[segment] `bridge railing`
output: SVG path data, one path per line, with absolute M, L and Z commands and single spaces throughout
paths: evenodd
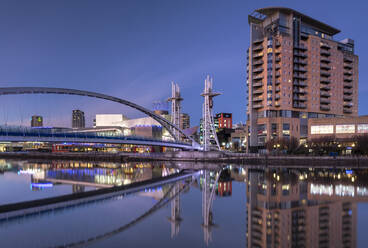
M 18 136 L 29 137 L 38 137 L 42 138 L 47 137 L 58 138 L 62 138 L 69 139 L 67 138 L 78 139 L 106 139 L 129 140 L 137 140 L 153 142 L 164 142 L 160 139 L 147 137 L 137 136 L 128 136 L 116 134 L 112 135 L 103 135 L 97 132 L 90 132 L 66 131 L 67 130 L 62 131 L 58 131 L 54 129 L 40 128 L 32 128 L 21 126 L 0 126 L 0 136 L 15 136 L 20 137 Z M 185 142 L 172 141 L 163 141 L 169 143 L 176 144 L 191 145 Z

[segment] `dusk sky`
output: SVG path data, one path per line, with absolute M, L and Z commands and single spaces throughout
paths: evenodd
M 249 44 L 249 36 L 248 15 L 256 9 L 271 6 L 280 6 L 292 8 L 341 30 L 340 34 L 336 36 L 337 41 L 347 37 L 355 40 L 355 52 L 359 57 L 359 115 L 368 114 L 367 82 L 368 34 L 364 28 L 368 6 L 367 1 L 276 1 L 272 0 L 244 1 L 157 0 L 85 1 L 58 1 L 44 0 L 9 1 L 1 0 L 0 5 L 0 87 L 15 86 L 43 86 L 82 89 L 103 93 L 126 99 L 149 108 L 153 108 L 153 102 L 167 99 L 171 91 L 170 81 L 175 81 L 180 85 L 183 98 L 182 110 L 191 115 L 191 125 L 198 125 L 201 114 L 203 98 L 199 95 L 203 91 L 205 75 L 210 74 L 214 79 L 214 89 L 224 94 L 215 98 L 214 112 L 232 112 L 235 123 L 246 120 L 246 50 Z M 118 104 L 80 97 L 70 96 L 37 95 L 33 96 L 1 96 L 0 123 L 29 125 L 31 114 L 39 114 L 44 116 L 46 125 L 71 126 L 71 109 L 79 108 L 86 113 L 87 125 L 91 127 L 93 118 L 96 113 L 125 113 L 131 117 L 138 116 L 137 112 L 128 110 Z

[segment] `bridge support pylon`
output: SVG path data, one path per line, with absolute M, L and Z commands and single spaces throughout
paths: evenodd
M 170 98 L 167 100 L 171 102 L 171 121 L 175 126 L 180 127 L 181 109 L 181 101 L 184 99 L 181 97 L 179 85 L 173 82 L 172 83 L 172 94 Z M 180 140 L 181 136 L 177 129 L 174 130 L 174 128 L 172 131 L 177 139 Z
M 205 87 L 203 93 L 200 95 L 204 97 L 204 99 L 202 116 L 203 124 L 203 145 L 204 151 L 210 151 L 212 146 L 216 145 L 217 149 L 220 150 L 220 147 L 216 132 L 214 125 L 213 110 L 213 98 L 216 96 L 220 95 L 220 93 L 213 92 L 213 79 L 208 75 L 206 79 L 205 80 Z
M 180 223 L 182 220 L 182 218 L 180 216 L 180 193 L 179 195 L 180 189 L 180 184 L 178 183 L 176 183 L 171 193 L 172 196 L 176 196 L 175 197 L 171 202 L 171 216 L 169 219 L 169 220 L 171 223 L 171 238 L 173 238 L 179 234 L 180 228 Z

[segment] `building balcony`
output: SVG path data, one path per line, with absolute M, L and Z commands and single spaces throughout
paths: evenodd
M 254 62 L 253 65 L 254 66 L 258 66 L 263 64 L 264 63 L 263 60 L 258 60 Z
M 343 61 L 346 63 L 351 64 L 353 61 L 353 59 L 348 57 L 344 57 Z
M 261 96 L 257 96 L 259 97 L 253 97 L 253 102 L 262 102 L 263 101 L 263 97 Z
M 331 70 L 331 67 L 329 65 L 321 63 L 320 65 L 320 69 L 322 70 L 326 70 L 327 71 Z
M 330 90 L 331 88 L 330 87 L 326 85 L 323 85 L 319 88 L 322 90 Z
M 275 107 L 280 107 L 280 104 L 277 100 L 275 103 Z
M 344 89 L 343 94 L 346 95 L 352 95 L 353 94 L 353 90 L 349 89 Z
M 264 69 L 262 67 L 258 67 L 260 68 L 253 69 L 253 73 L 257 74 L 263 72 Z
M 253 109 L 259 109 L 263 107 L 263 105 L 261 104 L 255 104 L 254 106 L 253 104 Z
M 280 85 L 281 81 L 280 80 L 276 80 L 275 83 L 275 85 Z
M 278 63 L 282 60 L 281 59 L 278 55 L 275 59 L 275 62 Z
M 280 77 L 281 75 L 281 73 L 280 72 L 276 72 L 275 75 L 275 77 Z
M 350 70 L 354 67 L 352 65 L 348 63 L 344 63 L 344 69 L 346 69 Z
M 263 52 L 258 52 L 260 53 L 255 53 L 253 54 L 253 58 L 262 58 L 263 56 Z
M 262 80 L 263 79 L 263 75 L 260 75 L 253 77 L 253 80 Z
M 258 89 L 260 90 L 254 90 L 252 93 L 255 95 L 263 94 L 264 90 L 263 92 L 263 89 Z
M 322 77 L 330 77 L 331 75 L 331 73 L 324 71 L 320 71 L 321 78 Z
M 280 92 L 280 87 L 278 86 L 276 87 L 275 88 L 275 92 Z
M 352 96 L 350 95 L 344 95 L 343 98 L 344 101 L 348 102 L 353 100 Z
M 326 98 L 320 98 L 320 104 L 330 104 L 330 100 Z
M 321 57 L 320 61 L 323 63 L 327 63 L 327 64 L 331 63 L 331 60 L 329 58 L 325 57 Z
M 293 76 L 294 79 L 305 80 L 308 78 L 303 74 L 301 73 L 294 73 Z
M 350 83 L 348 83 L 344 82 L 343 87 L 346 89 L 351 89 L 352 88 L 352 84 Z
M 306 40 L 310 37 L 309 36 L 307 33 L 302 32 L 300 33 L 301 39 Z
M 278 64 L 275 65 L 275 70 L 278 70 L 282 67 Z
M 330 84 L 331 83 L 330 79 L 323 77 L 320 79 L 320 83 L 325 84 Z
M 330 109 L 330 107 L 325 105 L 320 105 L 320 110 L 325 111 L 329 111 Z
M 302 44 L 299 44 L 299 46 L 294 46 L 294 50 L 306 51 L 307 49 L 307 47 Z
M 253 46 L 253 51 L 258 51 L 263 50 L 263 45 L 261 44 L 259 45 Z
M 274 52 L 276 56 L 277 56 L 281 54 L 281 50 L 279 49 L 275 49 Z
M 253 82 L 253 87 L 262 87 L 263 86 L 263 82 L 255 82 L 254 84 Z
M 307 91 L 304 89 L 298 87 L 294 87 L 293 89 L 293 93 L 298 94 L 302 94 L 303 95 L 307 94 Z
M 294 108 L 300 108 L 305 109 L 306 108 L 306 104 L 304 103 L 300 103 L 294 102 L 293 105 Z
M 292 61 L 294 61 L 294 64 L 298 64 L 303 66 L 307 65 L 307 62 L 305 60 L 296 58 Z
M 293 82 L 293 85 L 296 86 L 303 87 L 307 87 L 307 83 L 301 81 L 297 81 L 297 80 Z
M 275 47 L 280 47 L 281 46 L 281 42 L 279 40 L 275 40 Z
M 295 72 L 304 73 L 308 72 L 307 71 L 306 69 L 302 67 L 294 66 L 293 69 Z
M 328 98 L 332 95 L 330 93 L 325 91 L 321 91 L 320 93 L 320 97 L 326 97 Z
M 352 82 L 353 80 L 351 76 L 344 76 L 343 79 L 344 82 Z
M 295 56 L 293 57 L 307 58 L 307 54 L 306 54 L 302 52 L 296 52 L 294 51 L 293 55 Z
M 253 44 L 256 45 L 257 45 L 263 42 L 265 40 L 261 39 L 255 39 L 257 40 L 253 40 Z
M 323 56 L 328 57 L 332 54 L 328 51 L 324 50 L 320 50 L 320 55 Z
M 293 98 L 294 101 L 304 102 L 307 101 L 307 97 L 305 96 L 301 96 L 295 95 Z
M 352 76 L 352 72 L 350 71 L 344 71 L 344 75 L 347 76 Z
M 280 99 L 280 95 L 278 94 L 275 95 L 275 100 L 279 100 Z
M 327 49 L 327 50 L 331 49 L 331 46 L 329 44 L 322 42 L 321 41 L 320 46 L 322 49 Z
M 349 108 L 353 107 L 353 103 L 349 102 L 344 102 L 343 105 L 344 108 Z
M 343 113 L 346 113 L 351 114 L 352 113 L 352 109 L 344 108 L 343 109 Z

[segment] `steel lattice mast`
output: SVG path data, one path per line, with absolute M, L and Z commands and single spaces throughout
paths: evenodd
M 220 95 L 222 93 L 217 93 L 212 91 L 213 82 L 212 78 L 208 75 L 205 80 L 205 85 L 204 92 L 200 95 L 204 97 L 204 99 L 202 116 L 203 124 L 203 141 L 204 151 L 209 151 L 211 147 L 211 141 L 212 141 L 217 145 L 217 149 L 220 150 L 220 146 L 218 140 L 214 125 L 214 120 L 212 111 L 213 105 L 213 97 Z
M 181 100 L 182 102 L 183 98 L 181 98 L 179 85 L 173 82 L 172 83 L 172 94 L 170 98 L 167 100 L 171 102 L 171 122 L 178 127 L 180 127 L 181 104 Z M 176 130 L 172 130 L 172 131 L 177 139 L 180 140 L 180 133 Z

